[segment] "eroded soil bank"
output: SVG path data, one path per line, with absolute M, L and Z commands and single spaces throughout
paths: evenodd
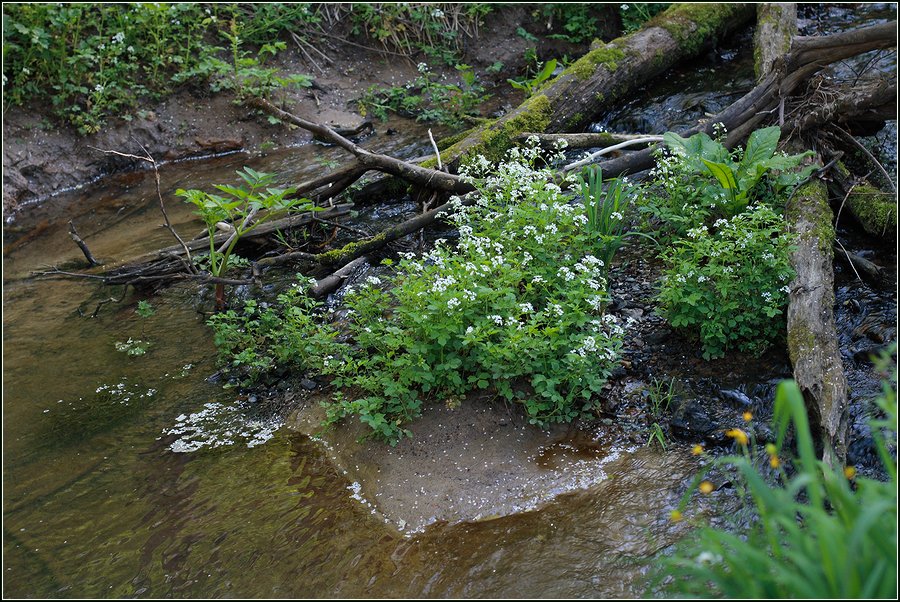
M 3 116 L 3 211 L 7 221 L 14 217 L 15 208 L 24 203 L 40 202 L 61 191 L 83 185 L 113 172 L 138 168 L 132 160 L 101 153 L 98 149 L 140 154 L 141 144 L 160 162 L 241 150 L 252 153 L 273 148 L 310 143 L 310 133 L 267 122 L 267 117 L 236 104 L 231 93 L 208 93 L 196 87 L 190 91 L 183 89 L 159 103 L 145 107 L 129 121 L 114 119 L 99 133 L 82 137 L 72 128 L 48 117 L 50 106 L 11 107 Z M 418 57 L 407 58 L 378 51 L 379 43 L 362 35 L 353 36 L 339 23 L 334 32 L 349 40 L 348 44 L 334 38 L 322 38 L 320 44 L 331 60 L 314 69 L 292 42 L 273 62 L 284 74 L 303 73 L 315 76 L 313 88 L 277 94 L 295 113 L 308 119 L 338 127 L 354 128 L 365 119 L 359 114 L 357 101 L 370 86 L 402 86 L 416 78 Z M 525 49 L 536 47 L 541 56 L 580 56 L 588 45 L 543 38 L 531 40 L 516 33 L 519 27 L 538 32 L 547 27 L 527 6 L 504 6 L 495 8 L 475 39 L 468 40 L 461 62 L 470 63 L 493 96 L 481 110 L 485 117 L 520 103 L 523 97 L 505 82 L 508 77 L 517 77 L 526 66 Z M 448 82 L 459 83 L 458 71 L 437 61 L 429 61 L 430 68 Z M 485 69 L 498 62 L 504 64 L 502 73 Z M 375 129 L 384 132 L 388 127 L 376 120 Z M 611 21 L 604 29 L 617 26 Z

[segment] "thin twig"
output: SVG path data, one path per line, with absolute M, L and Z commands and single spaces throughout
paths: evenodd
M 836 237 L 835 242 L 844 252 L 850 265 L 860 282 L 864 282 L 856 268 L 852 259 L 849 253 L 840 242 Z
M 365 231 L 348 225 L 342 224 L 338 222 L 323 219 L 313 216 L 312 221 L 319 223 L 346 230 L 364 237 L 367 238 L 371 237 L 371 234 Z
M 99 301 L 95 309 L 89 317 L 92 318 L 96 318 L 100 310 L 105 304 L 112 303 L 121 303 L 124 299 L 127 294 L 128 285 L 123 286 L 122 295 L 117 299 L 113 297 Z
M 871 153 L 868 149 L 853 136 L 835 124 L 834 128 L 843 134 L 844 137 L 858 147 L 874 164 L 881 172 L 890 186 L 894 194 L 896 194 L 897 190 L 891 178 L 886 170 L 882 165 Z
M 78 233 L 72 220 L 69 220 L 68 225 L 68 234 L 81 250 L 83 254 L 89 263 L 90 267 L 98 266 L 103 264 L 94 258 L 90 250 L 87 245 Z
M 567 172 L 589 164 L 599 157 L 625 147 L 646 143 L 663 141 L 663 137 L 659 136 L 647 136 L 645 137 L 631 140 L 627 140 L 615 145 L 604 148 L 589 155 L 583 159 L 565 166 L 562 171 Z
M 435 153 L 437 161 L 438 171 L 444 171 L 440 153 L 439 149 L 435 140 L 432 133 L 432 131 L 429 127 L 428 131 L 428 136 Z
M 184 251 L 188 259 L 191 273 L 196 273 L 191 256 L 190 251 L 185 243 L 172 226 L 165 207 L 161 192 L 160 178 L 157 163 L 147 149 L 139 142 L 135 140 L 140 147 L 146 154 L 146 156 L 140 156 L 128 153 L 123 153 L 118 151 L 102 149 L 94 147 L 88 145 L 88 148 L 107 154 L 112 154 L 147 162 L 151 164 L 154 170 L 156 190 L 160 208 L 164 218 L 166 227 L 176 239 Z

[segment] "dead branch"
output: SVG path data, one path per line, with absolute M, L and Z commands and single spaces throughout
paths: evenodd
M 546 147 L 555 145 L 560 140 L 565 141 L 565 148 L 571 149 L 588 148 L 604 148 L 628 141 L 646 138 L 646 134 L 624 134 L 608 132 L 592 133 L 588 132 L 582 133 L 556 133 L 550 134 L 544 133 L 524 132 L 517 137 L 516 141 L 522 143 L 531 138 L 537 138 L 540 145 Z
M 362 165 L 369 169 L 376 169 L 401 178 L 421 187 L 439 190 L 457 194 L 464 194 L 473 190 L 473 186 L 463 181 L 459 176 L 426 168 L 385 155 L 370 152 L 366 150 L 324 125 L 308 121 L 278 108 L 267 100 L 255 98 L 248 101 L 249 106 L 260 109 L 282 120 L 306 129 L 316 135 L 337 145 L 353 154 Z
M 161 212 L 162 212 L 166 227 L 178 242 L 188 260 L 189 271 L 196 274 L 196 270 L 191 259 L 190 250 L 171 224 L 164 203 L 161 192 L 160 177 L 157 163 L 153 157 L 139 141 L 138 144 L 145 153 L 144 156 L 133 155 L 116 151 L 99 149 L 94 147 L 88 147 L 100 152 L 108 154 L 113 154 L 150 163 L 154 172 L 156 190 Z
M 359 267 L 366 263 L 370 262 L 369 256 L 365 255 L 351 261 L 330 275 L 317 281 L 316 284 L 309 289 L 309 294 L 317 299 L 325 296 L 338 289 L 345 280 Z
M 876 264 L 856 254 L 848 252 L 839 241 L 835 239 L 835 244 L 833 250 L 835 256 L 840 258 L 849 264 L 861 281 L 865 275 L 865 281 L 874 286 L 883 289 L 892 287 L 890 280 L 883 269 Z
M 69 220 L 68 225 L 68 234 L 81 250 L 86 259 L 91 267 L 103 265 L 95 259 L 87 245 L 79 235 L 72 220 Z

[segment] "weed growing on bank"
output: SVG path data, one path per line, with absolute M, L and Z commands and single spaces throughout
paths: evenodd
M 283 5 L 279 9 L 223 4 L 178 3 L 82 4 L 21 3 L 4 5 L 3 47 L 4 51 L 3 104 L 22 105 L 37 101 L 50 101 L 54 114 L 74 125 L 82 135 L 97 132 L 111 116 L 131 119 L 142 101 L 157 99 L 182 84 L 209 85 L 215 90 L 229 88 L 245 94 L 264 95 L 282 86 L 310 85 L 309 76 L 282 76 L 262 63 L 285 47 L 270 26 L 278 10 L 291 17 L 295 29 L 315 22 L 310 11 Z M 261 49 L 253 55 L 243 45 L 248 34 Z
M 456 66 L 461 82 L 457 84 L 440 82 L 438 76 L 423 62 L 418 65 L 419 76 L 404 86 L 381 87 L 371 86 L 359 101 L 359 111 L 364 116 L 370 114 L 383 120 L 387 119 L 388 111 L 415 118 L 419 121 L 432 122 L 453 126 L 461 126 L 468 117 L 479 116 L 479 107 L 489 98 L 470 65 L 461 64 Z

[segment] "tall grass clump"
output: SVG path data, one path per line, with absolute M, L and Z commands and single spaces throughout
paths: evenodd
M 692 541 L 679 545 L 672 556 L 663 558 L 654 578 L 655 588 L 666 594 L 733 598 L 897 598 L 897 480 L 896 437 L 897 431 L 896 364 L 877 404 L 883 417 L 870 423 L 887 480 L 883 481 L 856 475 L 854 467 L 830 467 L 817 458 L 801 392 L 792 380 L 779 385 L 775 403 L 775 419 L 778 430 L 777 443 L 765 446 L 766 471 L 755 466 L 752 445 L 742 429 L 733 429 L 728 433 L 737 440 L 741 454 L 714 460 L 708 468 L 726 469 L 751 513 L 750 528 L 731 530 L 706 527 L 686 537 Z M 695 488 L 706 494 L 715 488 L 702 472 L 672 518 L 680 520 L 690 494 Z M 789 463 L 785 443 L 790 426 L 796 442 L 797 457 Z

